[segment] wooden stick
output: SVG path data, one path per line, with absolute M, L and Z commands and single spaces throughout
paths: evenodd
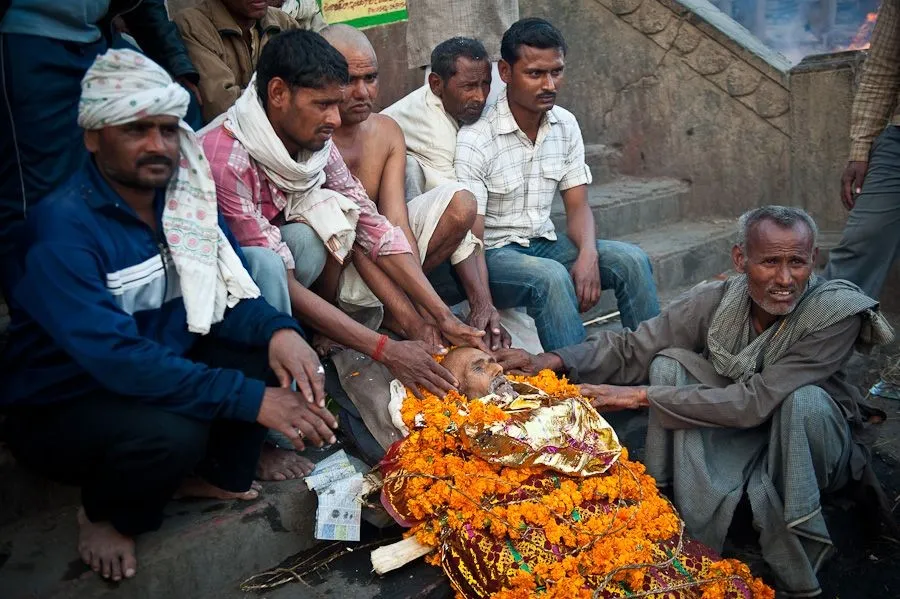
M 385 546 L 380 547 L 372 551 L 371 558 L 373 569 L 379 576 L 385 573 L 400 567 L 431 552 L 435 548 L 423 544 L 416 540 L 415 536 L 411 536 L 398 542 Z

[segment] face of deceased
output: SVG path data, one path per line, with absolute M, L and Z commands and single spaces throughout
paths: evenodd
M 449 352 L 442 362 L 443 366 L 449 370 L 460 382 L 459 391 L 470 398 L 484 397 L 508 382 L 503 375 L 503 369 L 492 356 L 480 350 L 473 348 L 458 348 Z
M 733 259 L 736 270 L 747 275 L 750 295 L 754 303 L 766 314 L 774 316 L 783 316 L 793 311 L 803 294 L 813 270 L 817 253 L 812 232 L 803 222 L 796 222 L 793 227 L 785 227 L 771 220 L 762 220 L 748 232 L 745 247 L 737 246 L 733 249 Z

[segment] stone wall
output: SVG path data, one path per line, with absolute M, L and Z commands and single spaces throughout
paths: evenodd
M 723 22 L 742 43 L 725 34 L 714 20 L 723 14 L 705 3 L 714 13 L 695 13 L 684 4 L 665 0 L 576 0 L 562 4 L 551 0 L 521 0 L 522 14 L 548 17 L 563 31 L 570 45 L 566 85 L 559 102 L 579 116 L 586 142 L 604 144 L 622 152 L 617 168 L 622 174 L 673 176 L 692 182 L 692 197 L 683 204 L 686 216 L 733 216 L 752 206 L 786 196 L 789 189 L 790 105 L 785 62 L 728 19 Z

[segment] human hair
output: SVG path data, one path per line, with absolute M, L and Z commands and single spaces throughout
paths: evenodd
M 768 205 L 750 210 L 741 215 L 738 221 L 738 238 L 737 243 L 743 250 L 747 252 L 747 241 L 753 228 L 763 221 L 770 221 L 785 229 L 792 228 L 798 223 L 802 223 L 812 234 L 813 248 L 817 246 L 818 232 L 818 227 L 813 219 L 806 211 L 801 208 L 772 205 Z
M 257 92 L 264 108 L 268 105 L 268 85 L 273 78 L 281 78 L 292 88 L 311 88 L 320 89 L 329 84 L 337 84 L 346 85 L 349 81 L 348 65 L 342 54 L 317 33 L 311 31 L 298 29 L 283 32 L 270 39 L 263 49 L 258 60 L 256 72 Z
M 502 37 L 500 50 L 502 59 L 511 65 L 519 59 L 519 47 L 523 45 L 543 49 L 559 49 L 565 57 L 567 50 L 567 45 L 561 32 L 549 22 L 540 18 L 531 17 L 522 19 L 512 24 Z
M 458 58 L 464 57 L 474 61 L 488 60 L 488 54 L 483 44 L 476 39 L 464 37 L 453 37 L 437 45 L 431 53 L 431 71 L 438 75 L 445 83 L 457 73 L 456 62 Z

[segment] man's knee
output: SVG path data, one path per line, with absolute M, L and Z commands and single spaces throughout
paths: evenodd
M 564 299 L 569 295 L 568 291 L 573 285 L 570 273 L 564 265 L 554 260 L 539 258 L 531 258 L 537 262 L 533 271 L 534 281 L 540 300 L 551 302 Z
M 473 227 L 477 213 L 477 205 L 473 194 L 467 190 L 462 189 L 454 193 L 446 209 L 442 218 L 449 219 L 448 224 L 453 233 L 461 237 Z
M 295 260 L 295 279 L 307 288 L 317 280 L 324 268 L 328 255 L 327 249 L 321 239 L 312 227 L 303 223 L 291 223 L 281 227 L 282 239 L 288 246 Z
M 652 269 L 649 257 L 641 248 L 636 245 L 628 243 L 615 242 L 614 245 L 606 241 L 604 245 L 598 244 L 598 250 L 601 256 L 602 266 L 612 269 L 619 275 L 627 279 L 636 278 L 645 278 L 652 275 Z
M 265 281 L 272 278 L 284 278 L 285 268 L 284 262 L 278 254 L 270 249 L 262 247 L 243 247 L 242 250 L 246 259 L 252 279 L 253 278 L 259 285 L 261 280 Z
M 193 469 L 205 456 L 208 440 L 209 424 L 194 419 L 162 411 L 157 416 L 145 420 L 145 426 L 140 426 L 133 431 L 131 437 L 127 438 L 114 449 L 117 453 L 129 454 L 129 461 L 143 455 L 163 468 L 170 468 L 177 471 Z
M 651 362 L 649 370 L 649 381 L 650 385 L 668 386 L 677 386 L 678 382 L 678 373 L 683 367 L 678 361 L 667 356 L 656 355 Z
M 789 418 L 792 426 L 802 424 L 808 431 L 816 433 L 821 432 L 826 427 L 828 423 L 837 420 L 842 422 L 843 418 L 837 406 L 828 393 L 818 386 L 807 385 L 797 389 L 784 400 L 780 409 L 782 415 Z

